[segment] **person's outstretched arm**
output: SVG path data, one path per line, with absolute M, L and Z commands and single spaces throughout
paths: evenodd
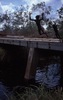
M 36 20 L 31 18 L 31 13 L 29 13 L 29 19 L 33 21 L 34 21 Z

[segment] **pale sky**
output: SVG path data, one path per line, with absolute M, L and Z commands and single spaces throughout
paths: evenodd
M 29 5 L 31 9 L 32 5 L 32 4 L 36 4 L 44 1 L 46 4 L 47 5 L 51 5 L 54 10 L 59 9 L 57 8 L 61 8 L 59 7 L 63 4 L 63 0 L 0 0 L 0 12 L 4 12 L 3 13 L 7 10 L 13 12 L 14 12 L 14 11 L 16 7 L 20 7 L 20 5 L 25 5 L 23 6 Z

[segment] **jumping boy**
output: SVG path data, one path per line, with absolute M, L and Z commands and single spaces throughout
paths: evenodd
M 45 34 L 48 38 L 48 36 L 45 31 L 43 27 L 42 27 L 40 23 L 42 19 L 43 20 L 44 20 L 43 15 L 44 17 L 44 13 L 42 13 L 42 17 L 41 19 L 39 14 L 38 16 L 37 14 L 36 19 L 32 19 L 31 16 L 31 14 L 29 14 L 29 19 L 36 22 L 36 23 L 38 30 L 38 31 L 40 35 Z

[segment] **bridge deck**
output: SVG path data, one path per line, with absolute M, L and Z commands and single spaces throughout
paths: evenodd
M 7 36 L 9 37 L 4 37 L 2 38 L 1 36 L 0 41 L 0 43 L 7 44 L 16 45 L 29 47 L 36 48 L 47 49 L 56 50 L 63 51 L 63 41 L 60 39 L 46 38 L 28 38 L 24 37 L 12 36 Z

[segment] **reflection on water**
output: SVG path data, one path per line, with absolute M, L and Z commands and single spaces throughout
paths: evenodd
M 59 56 L 51 55 L 53 56 L 49 56 L 45 57 L 47 56 L 41 58 L 41 63 L 42 65 L 37 68 L 36 73 L 35 79 L 36 81 L 37 82 L 41 84 L 44 84 L 46 87 L 51 88 L 55 87 L 60 85 L 61 73 L 61 61 L 60 56 Z M 40 64 L 39 63 L 39 65 L 40 65 Z
M 41 83 L 45 85 L 49 88 L 55 87 L 56 86 L 60 84 L 60 64 L 58 63 L 53 63 L 55 64 L 51 64 L 44 68 L 45 69 L 40 69 L 40 68 L 36 70 L 36 74 L 35 79 L 37 83 L 38 81 L 41 85 Z

